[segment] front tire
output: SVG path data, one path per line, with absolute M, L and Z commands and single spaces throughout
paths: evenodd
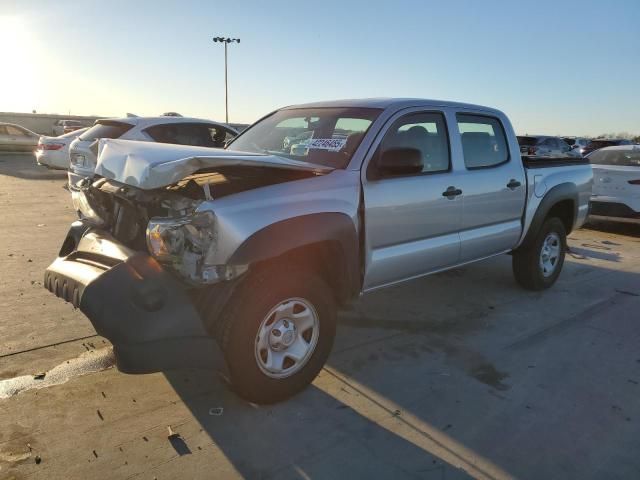
M 231 385 L 238 395 L 251 402 L 265 404 L 277 402 L 293 396 L 312 382 L 324 365 L 332 348 L 336 326 L 336 307 L 332 292 L 320 276 L 310 271 L 291 265 L 280 265 L 260 269 L 250 274 L 233 295 L 220 320 L 218 339 L 228 365 Z
M 566 243 L 566 231 L 563 223 L 559 218 L 553 217 L 547 219 L 531 244 L 526 247 L 519 249 L 513 253 L 512 262 L 513 271 L 516 281 L 523 287 L 530 290 L 539 291 L 548 288 L 554 284 L 561 272 L 563 266 L 567 248 Z

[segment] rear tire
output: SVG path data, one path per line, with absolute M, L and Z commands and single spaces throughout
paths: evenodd
M 331 290 L 319 275 L 294 265 L 278 265 L 260 269 L 250 274 L 233 295 L 223 313 L 217 329 L 218 342 L 224 353 L 229 370 L 231 386 L 238 395 L 253 403 L 268 404 L 289 398 L 302 390 L 313 381 L 324 365 L 332 348 L 336 327 L 336 306 Z
M 513 253 L 512 260 L 513 273 L 517 282 L 523 287 L 530 290 L 539 291 L 548 288 L 554 284 L 561 272 L 563 265 L 567 248 L 566 241 L 566 231 L 563 223 L 558 217 L 551 217 L 546 220 L 530 245 L 526 247 L 521 247 Z

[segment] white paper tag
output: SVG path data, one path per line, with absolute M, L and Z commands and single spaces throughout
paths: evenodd
M 346 138 L 316 138 L 314 139 L 310 139 L 304 142 L 305 146 L 310 149 L 315 149 L 333 151 L 339 151 L 345 146 L 346 142 Z

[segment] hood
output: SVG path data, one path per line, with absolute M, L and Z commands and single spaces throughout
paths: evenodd
M 146 190 L 158 188 L 174 184 L 185 177 L 203 169 L 227 166 L 237 166 L 258 167 L 315 172 L 320 174 L 331 172 L 333 168 L 288 159 L 273 155 L 236 152 L 220 149 L 115 139 L 101 139 L 99 143 L 97 164 L 95 170 L 95 174 L 123 183 Z

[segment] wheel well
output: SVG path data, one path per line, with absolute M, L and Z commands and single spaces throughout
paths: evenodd
M 287 251 L 277 257 L 258 262 L 250 268 L 262 268 L 277 263 L 288 263 L 307 268 L 318 273 L 332 290 L 338 303 L 346 303 L 354 294 L 351 290 L 346 256 L 338 241 L 323 241 L 295 248 Z
M 547 214 L 546 218 L 556 217 L 560 219 L 563 223 L 567 234 L 571 232 L 573 227 L 575 214 L 575 205 L 573 200 L 567 199 L 554 204 Z

